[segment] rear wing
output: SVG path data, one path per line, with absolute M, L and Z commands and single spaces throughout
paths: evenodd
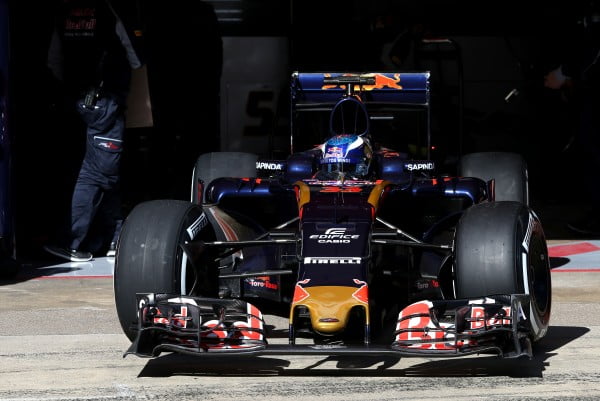
M 348 83 L 354 86 L 354 92 L 359 94 L 364 104 L 373 104 L 407 106 L 418 106 L 427 107 L 429 103 L 429 72 L 382 72 L 360 73 L 324 72 L 305 73 L 296 72 L 292 74 L 291 88 L 292 104 L 293 109 L 304 108 L 332 107 L 346 92 Z
M 429 158 L 429 150 L 431 146 L 430 123 L 430 72 L 423 72 L 297 72 L 292 73 L 290 86 L 291 94 L 291 152 L 316 145 L 324 137 L 316 138 L 315 129 L 322 120 L 328 121 L 328 113 L 345 95 L 358 95 L 365 106 L 371 121 L 383 125 L 387 122 L 391 125 L 401 112 L 418 110 L 424 113 L 425 123 L 415 124 L 414 127 L 420 127 L 421 135 L 413 129 L 406 129 L 405 132 L 411 132 L 421 139 L 411 141 L 418 144 L 427 151 L 420 158 Z M 299 117 L 306 112 L 325 112 L 314 125 L 300 124 Z M 395 134 L 380 136 L 380 131 L 372 134 L 388 141 L 388 146 L 393 146 L 397 140 L 404 139 Z

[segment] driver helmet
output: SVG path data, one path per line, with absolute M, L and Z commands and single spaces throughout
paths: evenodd
M 322 157 L 320 162 L 321 168 L 317 177 L 321 179 L 341 180 L 348 179 L 364 179 L 368 177 L 370 164 L 372 156 L 372 150 L 368 138 L 356 135 L 335 135 L 322 145 Z

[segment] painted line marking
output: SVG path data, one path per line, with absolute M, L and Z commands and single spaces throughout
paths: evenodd
M 557 245 L 548 247 L 549 257 L 562 257 L 575 255 L 592 252 L 600 251 L 600 247 L 588 242 L 584 242 L 580 243 L 561 245 Z
M 562 273 L 584 272 L 600 273 L 600 268 L 588 268 L 584 269 L 572 268 L 563 269 L 565 268 L 561 268 L 557 269 L 552 269 L 551 272 Z
M 54 276 L 50 276 L 26 277 L 19 277 L 22 279 L 40 280 L 51 279 L 85 279 L 106 278 L 111 278 L 114 276 L 112 275 L 90 275 L 74 276 L 60 275 L 56 275 Z

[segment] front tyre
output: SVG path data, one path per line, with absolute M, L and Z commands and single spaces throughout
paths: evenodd
M 117 313 L 123 330 L 129 339 L 133 341 L 137 333 L 136 329 L 138 308 L 136 304 L 136 293 L 165 293 L 213 296 L 217 287 L 215 275 L 210 272 L 197 270 L 210 270 L 209 266 L 198 266 L 194 269 L 181 245 L 192 239 L 214 239 L 214 234 L 206 216 L 201 207 L 185 201 L 171 200 L 155 200 L 138 204 L 128 216 L 121 231 L 115 263 L 114 282 L 114 290 Z
M 528 294 L 531 298 L 530 308 L 525 313 L 531 324 L 532 330 L 531 336 L 534 341 L 541 339 L 547 332 L 551 307 L 551 279 L 547 246 L 541 223 L 535 214 L 523 203 L 510 201 L 477 204 L 465 211 L 458 224 L 455 237 L 455 298 L 479 298 L 491 295 L 504 294 Z

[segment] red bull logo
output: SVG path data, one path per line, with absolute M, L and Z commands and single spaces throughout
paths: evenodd
M 326 149 L 326 153 L 324 157 L 329 158 L 340 158 L 344 156 L 343 153 L 344 149 L 340 147 L 335 146 L 331 146 Z
M 374 74 L 375 78 L 375 85 L 366 85 L 362 87 L 363 90 L 368 91 L 375 89 L 382 89 L 386 88 L 402 90 L 404 88 L 399 84 L 400 80 L 400 76 L 399 72 L 394 74 L 390 74 L 391 78 L 384 74 Z
M 401 90 L 404 88 L 399 84 L 401 79 L 401 74 L 399 73 L 388 74 L 378 73 L 373 74 L 366 74 L 361 77 L 365 77 L 363 78 L 374 77 L 375 79 L 375 84 L 371 85 L 355 85 L 354 88 L 355 91 L 369 91 L 377 89 L 394 89 Z M 334 89 L 346 89 L 346 85 L 323 85 L 322 88 L 323 90 Z M 352 76 L 352 74 L 344 74 L 344 76 Z M 324 76 L 330 76 L 328 73 Z

